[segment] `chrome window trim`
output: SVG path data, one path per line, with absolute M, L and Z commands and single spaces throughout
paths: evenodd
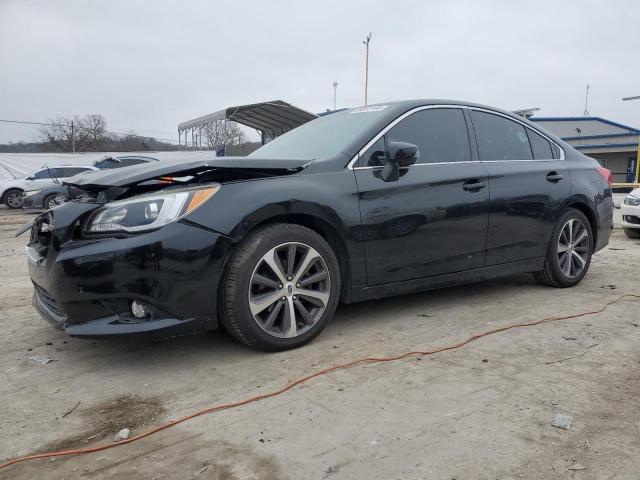
M 367 150 L 393 127 L 409 116 L 417 112 L 430 109 L 445 108 L 453 108 L 462 110 L 466 109 L 479 111 L 500 116 L 520 124 L 525 128 L 533 130 L 558 148 L 560 152 L 560 158 L 556 159 L 526 159 L 518 160 L 514 159 L 504 160 L 475 160 L 456 162 L 446 162 L 420 163 L 412 166 L 433 165 L 439 165 L 475 163 L 521 162 L 526 161 L 546 161 L 565 160 L 565 153 L 563 148 L 550 138 L 543 132 L 509 115 L 489 109 L 464 105 L 458 105 L 445 104 L 441 105 L 428 105 L 417 107 L 406 112 L 398 117 L 390 123 L 371 139 L 350 161 L 347 166 L 348 170 L 381 168 L 381 166 L 362 166 L 358 167 L 354 166 L 362 154 Z

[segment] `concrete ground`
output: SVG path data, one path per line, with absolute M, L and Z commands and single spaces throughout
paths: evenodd
M 38 460 L 0 470 L 0 478 L 255 479 L 609 479 L 637 479 L 640 466 L 640 301 L 624 300 L 595 315 L 501 333 L 477 341 L 461 349 L 432 356 L 358 367 L 317 378 L 280 396 L 234 409 L 203 416 L 129 445 L 84 456 Z M 13 238 L 13 232 L 32 215 L 1 210 L 0 215 L 0 373 L 1 424 L 0 457 L 6 458 L 54 449 L 90 446 L 111 442 L 117 430 L 130 426 L 133 435 L 160 423 L 221 402 L 227 402 L 270 391 L 301 375 L 355 358 L 433 348 L 458 342 L 471 334 L 511 323 L 592 310 L 625 293 L 640 293 L 640 242 L 628 239 L 616 229 L 609 247 L 595 256 L 587 277 L 574 289 L 554 289 L 537 285 L 528 275 L 414 295 L 340 307 L 333 322 L 316 341 L 299 350 L 267 355 L 241 346 L 223 332 L 163 341 L 94 341 L 69 338 L 42 321 L 30 306 L 31 290 L 23 252 L 26 237 Z M 555 414 L 572 415 L 573 423 L 568 431 L 551 426 Z M 55 360 L 43 366 L 29 359 L 35 355 L 48 355 Z

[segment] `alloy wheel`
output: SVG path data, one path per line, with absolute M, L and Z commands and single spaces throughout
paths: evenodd
M 557 254 L 560 268 L 564 275 L 569 278 L 576 278 L 582 273 L 586 266 L 589 258 L 589 250 L 590 246 L 588 230 L 582 221 L 574 218 L 567 221 L 562 228 L 558 239 Z
M 326 262 L 319 252 L 309 245 L 297 242 L 291 242 L 276 246 L 267 252 L 258 263 L 251 277 L 248 298 L 250 310 L 254 320 L 261 329 L 270 335 L 280 338 L 292 338 L 302 335 L 314 326 L 324 313 L 329 303 L 331 281 L 328 267 Z
M 48 200 L 46 207 L 50 210 L 54 208 L 58 205 L 55 199 L 56 198 L 52 198 Z
M 20 192 L 11 192 L 7 195 L 6 200 L 7 204 L 13 208 L 19 208 L 22 206 L 23 202 L 22 193 Z

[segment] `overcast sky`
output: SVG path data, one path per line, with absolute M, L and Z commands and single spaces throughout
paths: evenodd
M 591 85 L 589 114 L 640 127 L 640 101 L 621 102 L 623 96 L 640 95 L 640 2 L 634 1 L 375 1 L 163 1 L 110 0 L 103 2 L 52 0 L 0 0 L 0 118 L 40 122 L 59 115 L 104 114 L 110 130 L 177 139 L 177 123 L 233 105 L 280 99 L 317 113 L 333 105 L 333 80 L 338 82 L 338 107 L 363 104 L 364 64 L 363 38 L 371 31 L 369 103 L 415 98 L 442 98 L 473 101 L 509 109 L 540 107 L 542 116 L 574 116 L 583 114 L 586 83 Z M 35 129 L 0 124 L 0 142 L 32 139 Z

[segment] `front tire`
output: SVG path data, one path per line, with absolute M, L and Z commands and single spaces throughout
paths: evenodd
M 265 351 L 280 351 L 299 347 L 309 342 L 321 333 L 333 316 L 338 303 L 341 279 L 339 266 L 335 254 L 327 242 L 313 231 L 303 226 L 291 224 L 272 224 L 251 233 L 243 240 L 231 259 L 224 278 L 222 297 L 222 323 L 235 338 L 248 345 Z
M 590 223 L 586 216 L 580 211 L 576 209 L 568 209 L 560 218 L 553 230 L 543 269 L 534 274 L 537 280 L 543 284 L 551 286 L 564 288 L 571 287 L 579 283 L 585 276 L 589 268 L 593 249 L 593 235 Z
M 624 228 L 624 232 L 626 236 L 630 239 L 640 239 L 640 229 L 636 229 Z
M 23 204 L 23 191 L 19 189 L 10 189 L 5 193 L 4 198 L 4 202 L 7 207 L 11 209 L 17 209 L 22 208 Z

